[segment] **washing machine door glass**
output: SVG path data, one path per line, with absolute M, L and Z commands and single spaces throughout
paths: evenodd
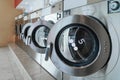
M 97 37 L 95 33 L 85 25 L 77 24 L 70 24 L 72 25 L 68 25 L 65 29 L 64 27 L 59 33 L 57 37 L 56 46 L 57 49 L 60 49 L 55 51 L 59 51 L 57 55 L 67 64 L 71 66 L 85 66 L 91 63 L 96 57 L 98 53 L 99 47 L 99 42 Z
M 33 37 L 32 35 L 34 43 L 37 47 L 42 48 L 46 48 L 47 42 L 47 37 L 50 30 L 47 26 L 41 25 L 43 26 L 38 26 L 33 32 Z

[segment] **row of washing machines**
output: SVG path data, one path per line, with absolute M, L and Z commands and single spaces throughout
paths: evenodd
M 29 45 L 34 51 L 42 54 L 45 53 L 45 49 L 47 45 L 47 37 L 51 28 L 52 28 L 54 24 L 57 20 L 56 18 L 54 20 L 46 19 L 47 17 L 51 18 L 49 17 L 53 16 L 51 17 L 57 17 L 56 15 L 58 14 L 52 14 L 54 15 L 46 16 L 44 17 L 45 19 L 37 18 L 36 17 L 35 21 L 30 20 L 30 21 L 25 22 L 23 25 L 23 23 L 19 23 L 19 21 L 17 25 L 16 23 L 16 33 L 18 38 L 23 41 L 25 45 Z
M 71 78 L 65 77 L 64 80 L 115 80 L 113 79 L 118 80 L 120 79 L 119 72 L 120 74 L 120 62 L 119 58 L 120 52 L 120 36 L 117 34 L 120 34 L 120 13 L 109 14 L 107 11 L 108 7 L 107 6 L 107 1 L 103 1 L 101 2 L 84 6 L 70 10 L 70 14 L 63 18 L 59 20 L 57 20 L 57 15 L 56 18 L 56 22 L 55 22 L 51 20 L 38 19 L 40 20 L 33 23 L 26 23 L 21 29 L 20 25 L 17 32 L 20 37 L 20 38 L 25 44 L 26 45 L 30 46 L 34 51 L 39 53 L 40 54 L 45 54 L 44 58 L 46 61 L 50 59 L 55 66 L 61 71 L 66 74 L 68 74 L 72 76 Z M 74 76 L 78 76 L 74 79 L 72 77 Z

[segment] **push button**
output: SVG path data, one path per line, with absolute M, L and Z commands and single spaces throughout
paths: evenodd
M 108 13 L 113 13 L 120 12 L 120 0 L 109 0 L 108 3 Z
M 112 10 L 118 10 L 120 6 L 120 3 L 117 1 L 113 1 L 110 6 Z

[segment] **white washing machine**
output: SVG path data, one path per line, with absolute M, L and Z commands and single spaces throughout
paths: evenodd
M 120 68 L 119 70 L 120 64 L 120 59 L 119 61 L 120 51 L 120 13 L 114 12 L 116 13 L 112 12 L 110 15 L 108 12 L 108 6 L 107 1 L 103 1 L 101 2 L 96 3 L 72 9 L 71 10 L 71 15 L 67 17 L 64 18 L 56 23 L 51 30 L 48 36 L 48 40 L 47 44 L 46 55 L 45 59 L 47 60 L 50 58 L 55 66 L 64 73 L 63 76 L 63 80 L 120 80 Z M 116 0 L 114 4 L 113 0 L 110 5 L 114 9 L 119 6 L 116 6 L 116 1 L 118 2 L 120 1 Z
M 22 28 L 22 30 L 20 34 L 20 39 L 23 40 L 24 44 L 26 42 L 27 34 L 28 36 L 28 31 L 32 25 L 34 23 L 26 23 Z M 20 30 L 21 30 L 21 29 L 20 28 Z
M 57 80 L 62 80 L 62 72 L 60 71 L 58 71 L 60 70 L 56 68 L 54 64 L 53 64 L 51 60 L 45 61 L 45 54 L 41 54 L 40 57 L 40 58 L 39 62 L 42 67 L 50 74 Z M 53 14 L 47 15 L 41 18 L 47 21 L 54 21 L 52 22 L 57 23 L 62 17 L 62 12 L 57 12 L 59 13 L 55 13 Z M 54 26 L 54 25 L 53 24 L 53 26 Z M 51 27 L 51 29 L 52 29 L 52 28 Z

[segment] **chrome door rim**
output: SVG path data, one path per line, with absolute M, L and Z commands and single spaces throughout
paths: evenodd
M 21 35 L 24 35 L 24 34 L 25 30 L 29 27 L 28 31 L 32 25 L 32 23 L 28 23 L 24 25 L 22 29 Z M 23 41 L 25 42 L 26 39 L 25 36 L 23 36 Z M 27 33 L 26 38 L 28 34 L 29 33 Z
M 109 34 L 106 29 L 100 22 L 95 19 L 88 16 L 80 15 L 73 15 L 75 16 L 70 16 L 65 18 L 61 20 L 56 24 L 54 25 L 54 29 L 53 27 L 49 34 L 48 40 L 48 44 L 53 43 L 53 51 L 50 57 L 51 57 L 52 62 L 54 63 L 57 68 L 66 73 L 71 75 L 78 76 L 86 76 L 94 73 L 101 69 L 106 64 L 109 59 L 111 51 L 111 40 Z M 99 54 L 94 61 L 90 64 L 85 66 L 77 67 L 70 66 L 64 63 L 59 57 L 56 52 L 55 46 L 55 42 L 57 35 L 61 29 L 67 25 L 72 24 L 72 23 L 76 23 L 88 25 L 91 30 L 93 30 L 96 35 L 97 35 L 99 42 L 100 46 L 99 44 L 99 50 L 98 54 Z
M 31 43 L 29 45 L 33 50 L 34 48 L 34 51 L 41 53 L 39 54 L 44 54 L 45 50 L 46 47 L 42 48 L 44 47 L 36 46 L 33 41 L 35 39 L 32 39 L 33 33 L 33 31 L 37 28 L 41 27 L 41 24 L 43 26 L 47 26 L 50 30 L 52 28 L 53 24 L 51 24 L 48 22 L 43 20 L 39 20 L 41 21 L 38 21 L 34 23 L 33 24 L 29 30 L 28 32 L 28 36 L 26 37 L 30 36 L 31 38 Z

